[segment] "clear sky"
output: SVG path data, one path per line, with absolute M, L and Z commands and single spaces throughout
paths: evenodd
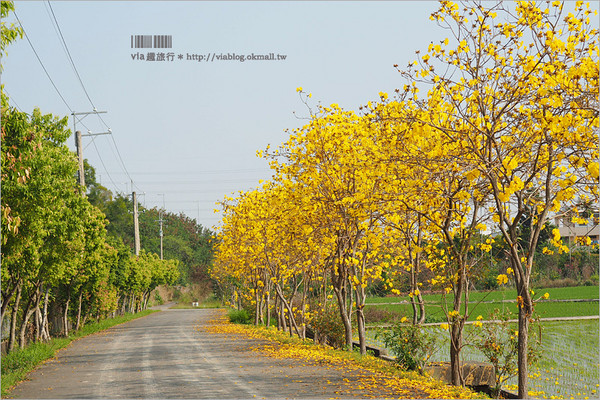
M 218 223 L 219 214 L 214 214 L 215 202 L 234 192 L 251 188 L 271 175 L 265 160 L 256 157 L 256 151 L 270 144 L 274 147 L 286 140 L 285 130 L 301 127 L 308 112 L 295 90 L 299 86 L 312 93 L 314 104 L 339 103 L 343 108 L 355 110 L 367 101 L 377 99 L 380 91 L 391 92 L 405 83 L 393 65 L 404 66 L 415 57 L 414 50 L 425 50 L 430 42 L 444 39 L 446 33 L 428 18 L 439 4 L 430 1 L 364 2 L 269 2 L 154 1 L 148 2 L 52 1 L 51 5 L 69 51 L 91 100 L 98 110 L 108 111 L 102 118 L 112 130 L 112 136 L 84 137 L 84 155 L 96 169 L 101 183 L 114 192 L 130 193 L 132 178 L 141 203 L 147 207 L 159 206 L 176 213 L 183 212 L 209 228 Z M 76 77 L 59 37 L 48 2 L 39 1 L 16 1 L 16 12 L 47 70 L 71 109 L 77 112 L 91 111 L 92 107 Z M 73 128 L 70 111 L 55 91 L 26 40 L 22 39 L 8 48 L 8 55 L 3 61 L 2 82 L 14 105 L 27 112 L 38 106 L 42 112 L 68 117 Z M 137 49 L 131 47 L 131 35 L 172 35 L 172 49 Z M 187 60 L 187 55 L 234 55 L 269 54 L 286 57 L 278 60 L 222 60 L 206 61 Z M 148 52 L 174 54 L 173 61 L 150 61 L 131 58 L 139 52 L 146 58 Z M 108 130 L 93 114 L 83 121 L 90 131 L 96 133 Z M 72 136 L 68 146 L 75 148 Z M 6 22 L 16 21 L 12 14 Z

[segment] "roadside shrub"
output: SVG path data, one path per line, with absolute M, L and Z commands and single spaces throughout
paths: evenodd
M 549 288 L 570 287 L 574 287 L 578 286 L 578 282 L 575 280 L 570 278 L 558 279 L 554 279 L 542 278 L 534 282 L 536 286 L 540 287 Z
M 160 295 L 158 291 L 155 291 L 154 296 L 154 305 L 160 305 L 164 304 L 164 300 L 163 299 Z
M 447 320 L 445 316 L 446 315 L 440 314 L 436 315 L 432 315 L 426 314 L 424 323 L 435 323 L 446 322 Z
M 494 396 L 499 396 L 500 390 L 503 384 L 509 379 L 518 373 L 517 359 L 518 355 L 518 333 L 517 328 L 514 323 L 508 322 L 516 316 L 508 311 L 501 312 L 498 308 L 489 314 L 488 322 L 482 323 L 480 316 L 474 324 L 474 326 L 479 329 L 473 343 L 476 348 L 480 350 L 483 354 L 494 367 L 496 373 L 495 382 L 495 386 L 492 390 Z M 541 329 L 538 335 L 540 336 L 532 335 L 535 329 L 540 329 L 539 320 L 535 320 L 530 326 L 530 338 L 528 350 L 528 364 L 531 365 L 537 361 L 540 355 L 541 336 Z
M 420 326 L 402 322 L 393 326 L 391 329 L 377 333 L 376 338 L 381 338 L 385 345 L 396 357 L 396 361 L 402 369 L 409 370 L 415 370 L 422 374 L 424 366 L 436 349 L 436 337 Z
M 400 320 L 401 316 L 398 312 L 391 311 L 384 308 L 372 305 L 368 305 L 363 311 L 366 322 L 373 322 L 385 323 L 396 320 Z
M 339 314 L 338 308 L 336 304 L 330 302 L 323 306 L 313 308 L 313 314 L 311 322 L 311 327 L 314 332 L 315 342 L 328 345 L 338 349 L 345 346 L 345 330 Z
M 595 275 L 591 275 L 589 279 L 584 282 L 584 285 L 587 286 L 597 286 L 599 283 L 599 275 L 597 274 L 593 274 Z
M 245 324 L 249 324 L 251 320 L 251 316 L 249 314 L 247 310 L 243 309 L 239 310 L 230 310 L 228 314 L 229 321 L 232 323 Z

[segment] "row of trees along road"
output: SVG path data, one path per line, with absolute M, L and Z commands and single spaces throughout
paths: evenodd
M 598 12 L 579 2 L 565 6 L 560 2 L 506 4 L 469 2 L 460 6 L 444 0 L 430 18 L 446 29 L 450 36 L 433 43 L 400 73 L 408 82 L 391 98 L 380 92 L 380 99 L 361 108 L 360 115 L 334 105 L 317 107 L 304 127 L 291 131 L 289 140 L 277 149 L 262 152 L 274 171 L 273 179 L 257 189 L 223 200 L 224 215 L 213 272 L 224 294 L 244 298 L 254 305 L 255 323 L 268 323 L 273 308 L 279 325 L 301 334 L 334 294 L 345 332 L 346 348 L 351 349 L 353 313 L 356 319 L 361 353 L 366 351 L 364 310 L 367 287 L 380 281 L 388 289 L 397 273 L 409 274 L 415 325 L 424 321 L 419 279 L 422 268 L 430 272 L 427 285 L 453 299 L 445 310 L 450 332 L 452 383 L 463 384 L 459 363 L 463 328 L 470 313 L 468 289 L 482 255 L 491 250 L 494 240 L 500 241 L 510 267 L 498 279 L 514 278 L 519 312 L 518 359 L 519 397 L 527 397 L 528 330 L 534 307 L 530 286 L 535 250 L 550 217 L 583 203 L 598 202 L 598 30 L 589 22 Z M 545 252 L 567 252 L 556 229 Z M 297 88 L 307 106 L 310 95 Z M 314 309 L 309 306 L 314 298 L 321 301 Z M 497 232 L 495 239 L 486 232 Z
M 211 260 L 210 232 L 183 215 L 165 214 L 172 227 L 173 238 L 166 241 L 165 260 L 159 260 L 157 237 L 148 231 L 158 217 L 158 209 L 144 210 L 142 226 L 148 228 L 142 233 L 143 249 L 138 257 L 133 255 L 133 222 L 127 206 L 132 202 L 121 196 L 114 198 L 111 192 L 96 182 L 94 168 L 86 164 L 85 169 L 87 188 L 79 187 L 76 177 L 78 168 L 75 154 L 68 149 L 66 142 L 71 133 L 67 128 L 67 119 L 43 114 L 36 108 L 30 115 L 10 106 L 8 98 L 2 89 L 1 108 L 1 172 L 2 188 L 1 211 L 2 222 L 1 311 L 2 326 L 9 324 L 8 351 L 12 351 L 17 343 L 22 347 L 30 341 L 47 340 L 53 334 L 68 335 L 72 326 L 76 331 L 89 320 L 102 318 L 119 313 L 140 311 L 147 306 L 151 291 L 159 285 L 190 281 L 190 277 L 206 278 L 207 263 Z M 23 35 L 19 27 L 11 26 L 2 21 L 2 57 L 8 44 Z M 1 10 L 3 19 L 14 9 L 12 3 L 3 1 Z

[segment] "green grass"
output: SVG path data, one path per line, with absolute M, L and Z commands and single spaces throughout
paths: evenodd
M 551 299 L 599 299 L 599 286 L 580 286 L 578 287 L 548 288 L 533 288 L 535 293 L 534 298 L 548 292 Z M 470 291 L 469 296 L 471 302 L 476 302 L 480 300 L 487 301 L 493 301 L 515 299 L 517 295 L 516 289 L 502 289 L 504 290 L 486 291 Z M 388 303 L 410 300 L 408 296 L 400 297 L 372 297 L 367 299 L 367 304 Z M 432 302 L 439 303 L 442 294 L 424 294 L 423 298 L 425 302 Z M 454 297 L 451 294 L 446 297 L 450 303 Z
M 146 310 L 136 314 L 128 314 L 111 319 L 106 319 L 99 322 L 84 326 L 80 331 L 65 338 L 54 338 L 45 343 L 34 343 L 27 346 L 23 349 L 17 349 L 7 355 L 2 357 L 1 370 L 1 395 L 3 398 L 7 395 L 11 388 L 24 379 L 29 372 L 45 361 L 54 357 L 57 351 L 69 345 L 72 341 L 88 335 L 102 331 L 113 326 L 157 312 L 156 310 Z
M 487 316 L 495 309 L 506 309 L 516 314 L 518 310 L 514 302 L 517 295 L 515 289 L 501 290 L 489 292 L 470 292 L 469 309 L 472 321 L 477 315 Z M 546 318 L 557 317 L 589 316 L 598 315 L 600 311 L 598 302 L 566 302 L 538 301 L 535 308 L 540 317 Z M 577 287 L 538 289 L 534 288 L 534 300 L 547 292 L 550 294 L 550 300 L 589 299 L 599 299 L 599 286 L 582 286 Z M 380 297 L 367 299 L 367 305 L 374 306 L 405 316 L 412 316 L 412 307 L 408 304 L 381 304 L 385 303 L 396 303 L 409 300 L 408 296 L 402 297 Z M 428 322 L 439 322 L 445 320 L 442 308 L 442 294 L 429 294 L 423 296 Z M 446 299 L 448 306 L 452 305 L 452 297 L 450 294 Z M 477 304 L 480 300 L 485 302 Z M 378 321 L 367 321 L 374 323 Z M 512 302 L 502 302 L 507 300 Z

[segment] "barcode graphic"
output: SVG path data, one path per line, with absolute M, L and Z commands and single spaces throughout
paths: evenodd
M 172 36 L 170 35 L 154 35 L 154 48 L 172 48 Z
M 131 48 L 172 48 L 172 35 L 131 35 Z
M 134 48 L 152 48 L 152 35 L 131 35 L 131 47 Z

